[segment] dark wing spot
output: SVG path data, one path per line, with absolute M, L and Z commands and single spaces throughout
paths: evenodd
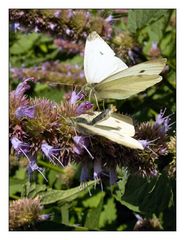
M 146 70 L 142 70 L 138 73 L 144 73 L 145 71 Z
M 100 51 L 100 54 L 103 55 L 104 55 L 103 52 Z

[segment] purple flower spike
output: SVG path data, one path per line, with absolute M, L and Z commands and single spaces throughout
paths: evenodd
M 110 15 L 105 19 L 106 22 L 111 23 L 112 23 L 113 19 L 113 17 L 114 16 Z
M 43 173 L 44 169 L 38 166 L 36 162 L 36 157 L 37 159 L 36 155 L 32 155 L 30 156 L 29 157 L 29 163 L 27 169 L 29 177 L 31 178 L 31 176 L 34 171 L 38 171 L 43 177 L 48 183 L 48 181 L 46 177 L 45 177 Z
M 169 124 L 170 120 L 169 116 L 164 117 L 165 111 L 166 110 L 162 111 L 162 109 L 159 114 L 156 116 L 156 120 L 154 126 L 159 127 L 160 127 L 161 131 L 161 132 L 166 133 L 170 128 L 171 124 Z
M 79 100 L 83 99 L 84 98 L 84 94 L 82 92 L 76 93 L 74 90 L 71 94 L 71 96 L 69 102 L 72 106 L 73 105 Z
M 145 150 L 147 147 L 149 147 L 150 143 L 150 141 L 146 140 L 138 140 L 142 145 Z
M 109 179 L 110 185 L 112 185 L 116 183 L 117 182 L 117 178 L 116 171 L 114 168 L 110 168 L 109 171 Z
M 94 175 L 94 180 L 97 180 L 100 184 L 102 192 L 103 190 L 103 185 L 101 180 L 102 168 L 102 164 L 101 159 L 95 159 L 94 162 L 94 170 L 93 177 Z M 95 182 L 95 186 L 96 188 L 96 184 Z
M 61 149 L 56 149 L 54 148 L 50 145 L 46 143 L 44 143 L 41 145 L 41 149 L 45 156 L 55 165 L 56 165 L 55 161 L 56 159 L 63 168 L 64 166 L 60 160 L 54 155 L 56 152 L 60 150 Z
M 69 9 L 67 15 L 69 19 L 71 18 L 74 14 L 72 9 Z
M 56 28 L 56 24 L 50 23 L 49 22 L 49 27 L 52 31 Z
M 25 157 L 29 160 L 28 156 L 27 155 L 28 151 L 29 153 L 30 148 L 29 144 L 25 143 L 24 143 L 17 138 L 16 137 L 12 137 L 11 140 L 12 146 L 19 156 L 21 153 L 25 156 L 27 156 Z
M 87 163 L 84 163 L 82 167 L 80 178 L 80 182 L 83 183 L 87 181 L 88 181 L 89 177 L 89 173 Z
M 41 221 L 45 221 L 49 219 L 50 219 L 51 215 L 52 214 L 43 214 L 39 216 L 39 220 Z
M 158 48 L 158 43 L 156 42 L 152 42 L 152 50 L 157 50 Z
M 54 15 L 56 18 L 60 18 L 61 14 L 61 10 L 56 10 L 54 14 Z
M 98 180 L 102 172 L 102 166 L 101 159 L 95 159 L 94 164 L 94 173 L 93 173 L 95 181 L 97 178 Z
M 31 88 L 30 87 L 28 84 L 29 81 L 33 81 L 33 78 L 27 78 L 29 79 L 25 79 L 23 82 L 19 83 L 15 91 L 15 96 L 18 97 L 22 97 L 27 90 Z
M 15 112 L 16 117 L 19 119 L 23 117 L 34 118 L 35 116 L 35 107 L 33 106 L 20 106 L 22 107 L 18 107 Z
M 94 158 L 90 152 L 87 148 L 88 142 L 86 137 L 80 136 L 74 136 L 73 139 L 74 143 L 75 141 L 75 146 L 73 147 L 73 151 L 78 154 L 79 154 L 79 155 L 83 153 L 83 150 L 84 148 L 93 160 Z
M 86 111 L 92 108 L 93 106 L 93 104 L 87 101 L 82 103 L 76 108 L 76 113 L 79 115 L 86 113 Z
M 142 145 L 144 149 L 148 149 L 157 157 L 158 156 L 156 152 L 152 150 L 153 149 L 149 147 L 154 144 L 152 143 L 154 142 L 159 138 L 152 140 L 151 141 L 145 140 L 138 140 Z
M 12 27 L 15 32 L 16 32 L 21 29 L 20 24 L 21 23 L 16 23 L 16 22 L 12 24 L 14 26 Z

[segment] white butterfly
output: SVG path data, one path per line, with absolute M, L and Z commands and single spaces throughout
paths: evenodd
M 92 114 L 94 115 L 84 114 L 80 115 L 79 118 L 76 118 L 76 121 L 79 132 L 83 134 L 88 134 L 101 136 L 106 138 L 112 141 L 127 147 L 135 149 L 139 149 L 143 150 L 143 147 L 141 143 L 137 140 L 132 137 L 135 135 L 135 129 L 133 125 L 133 122 L 131 118 L 127 116 L 115 113 L 112 113 L 99 120 L 93 121 L 94 119 L 98 119 L 99 117 L 102 113 L 97 111 Z M 94 123 L 93 125 L 91 124 Z
M 127 66 L 120 58 L 116 57 L 114 52 L 109 46 L 96 32 L 92 32 L 87 38 L 85 47 L 84 60 L 84 71 L 87 82 L 93 89 L 94 93 L 98 99 L 124 99 L 130 97 L 130 96 L 145 90 L 147 88 L 161 81 L 162 77 L 159 75 L 162 71 L 166 63 L 166 59 L 164 58 L 148 61 L 128 68 Z

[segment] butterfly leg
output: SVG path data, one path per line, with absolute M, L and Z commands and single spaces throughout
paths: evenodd
M 99 112 L 100 110 L 100 106 L 99 108 L 98 100 L 95 93 L 94 94 L 93 92 L 94 96 L 98 110 Z

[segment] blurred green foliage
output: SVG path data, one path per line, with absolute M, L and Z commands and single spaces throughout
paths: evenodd
M 35 183 L 28 183 L 27 178 L 26 169 L 18 164 L 11 167 L 10 176 L 10 199 L 14 200 L 25 196 L 30 197 L 40 196 L 45 212 L 52 214 L 51 219 L 43 223 L 36 223 L 34 227 L 38 230 L 107 230 L 132 230 L 137 221 L 135 214 L 138 213 L 144 218 L 152 218 L 154 214 L 163 226 L 163 230 L 175 230 L 176 226 L 175 205 L 175 180 L 167 177 L 165 173 L 152 179 L 148 179 L 134 176 L 129 176 L 121 172 L 117 186 L 103 186 L 105 191 L 101 191 L 98 184 L 94 190 L 93 186 L 94 182 L 90 182 L 82 190 L 78 186 L 80 171 L 78 166 L 71 166 L 72 170 L 65 171 L 60 168 L 44 162 L 40 158 L 39 165 L 47 168 L 46 173 L 49 182 L 46 184 L 41 175 L 35 176 Z M 162 56 L 167 58 L 167 68 L 163 74 L 163 81 L 144 92 L 123 101 L 114 102 L 120 112 L 126 113 L 133 116 L 138 121 L 146 121 L 151 119 L 162 109 L 166 109 L 167 114 L 175 113 L 176 106 L 176 12 L 172 9 L 136 9 L 125 11 L 127 10 L 94 10 L 90 11 L 92 16 L 102 16 L 103 19 L 111 15 L 113 19 L 112 22 L 112 35 L 109 39 L 110 44 L 116 50 L 115 37 L 121 34 L 126 34 L 124 40 L 127 41 L 126 36 L 130 35 L 133 40 L 133 45 L 128 49 L 122 47 L 121 49 L 125 54 L 122 59 L 126 61 L 129 59 L 129 50 L 131 50 L 136 63 L 156 57 L 152 55 L 152 45 L 156 44 L 159 52 L 158 57 Z M 62 64 L 68 63 L 74 66 L 78 64 L 82 69 L 83 65 L 83 58 L 82 54 L 64 54 L 61 50 L 54 42 L 57 35 L 44 32 L 27 32 L 18 30 L 14 27 L 12 32 L 12 24 L 18 23 L 16 19 L 11 21 L 10 36 L 10 88 L 14 89 L 21 77 L 17 73 L 16 78 L 12 73 L 11 68 L 23 69 L 38 67 L 44 71 L 41 66 L 44 62 L 58 61 Z M 59 86 L 42 82 L 37 82 L 31 90 L 30 95 L 48 98 L 60 102 L 66 89 L 72 89 L 72 87 Z M 139 50 L 137 54 L 133 51 L 136 46 Z M 132 58 L 126 64 L 133 65 Z M 172 121 L 175 121 L 175 115 L 172 115 Z M 108 100 L 105 104 L 112 102 Z M 175 131 L 175 124 L 172 130 Z M 92 196 L 89 195 L 91 190 Z M 80 43 L 84 46 L 84 42 Z

